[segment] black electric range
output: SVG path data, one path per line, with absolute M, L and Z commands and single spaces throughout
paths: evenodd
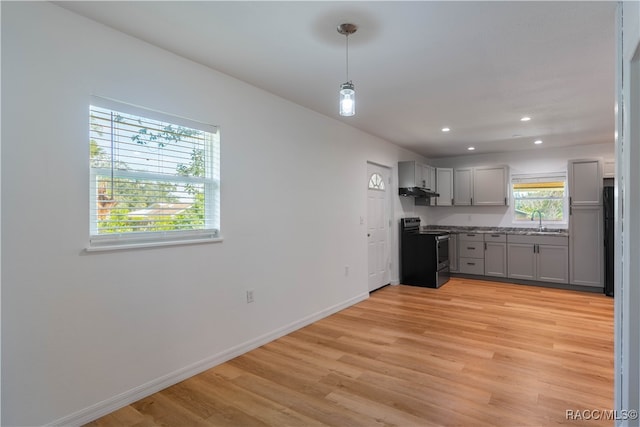
M 449 257 L 448 252 L 449 232 L 442 230 L 420 230 L 420 218 L 412 217 L 401 219 L 400 228 L 400 237 L 401 241 L 400 248 L 401 269 L 400 273 L 401 279 L 400 284 L 437 288 L 449 281 Z

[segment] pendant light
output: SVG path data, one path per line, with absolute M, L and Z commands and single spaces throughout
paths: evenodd
M 350 23 L 343 23 L 337 27 L 337 31 L 341 34 L 346 36 L 346 82 L 340 85 L 340 90 L 339 113 L 342 116 L 351 116 L 355 115 L 355 92 L 353 83 L 349 80 L 348 71 L 348 36 L 356 32 L 357 28 L 357 25 Z

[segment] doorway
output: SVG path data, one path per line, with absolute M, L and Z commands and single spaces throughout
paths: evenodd
M 367 218 L 368 254 L 368 283 L 369 291 L 375 290 L 390 283 L 391 258 L 390 253 L 391 229 L 391 199 L 390 184 L 391 168 L 371 163 L 367 163 Z

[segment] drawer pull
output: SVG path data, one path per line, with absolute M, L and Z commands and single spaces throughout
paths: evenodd
M 467 262 L 467 265 L 474 266 L 477 264 L 471 262 Z
M 474 237 L 477 235 L 475 234 L 465 234 L 469 237 Z
M 477 248 L 473 247 L 467 247 L 467 250 L 474 250 Z
M 500 237 L 502 237 L 498 234 L 492 234 L 491 237 L 497 237 L 495 238 Z

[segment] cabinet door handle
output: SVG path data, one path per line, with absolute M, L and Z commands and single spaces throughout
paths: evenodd
M 485 241 L 484 245 L 484 249 L 486 252 L 487 248 L 487 244 Z
M 473 205 L 473 198 L 470 199 L 470 204 Z
M 451 202 L 452 207 L 454 204 L 454 200 L 452 197 Z
M 505 197 L 504 200 L 504 204 L 506 207 L 507 203 L 507 197 Z

